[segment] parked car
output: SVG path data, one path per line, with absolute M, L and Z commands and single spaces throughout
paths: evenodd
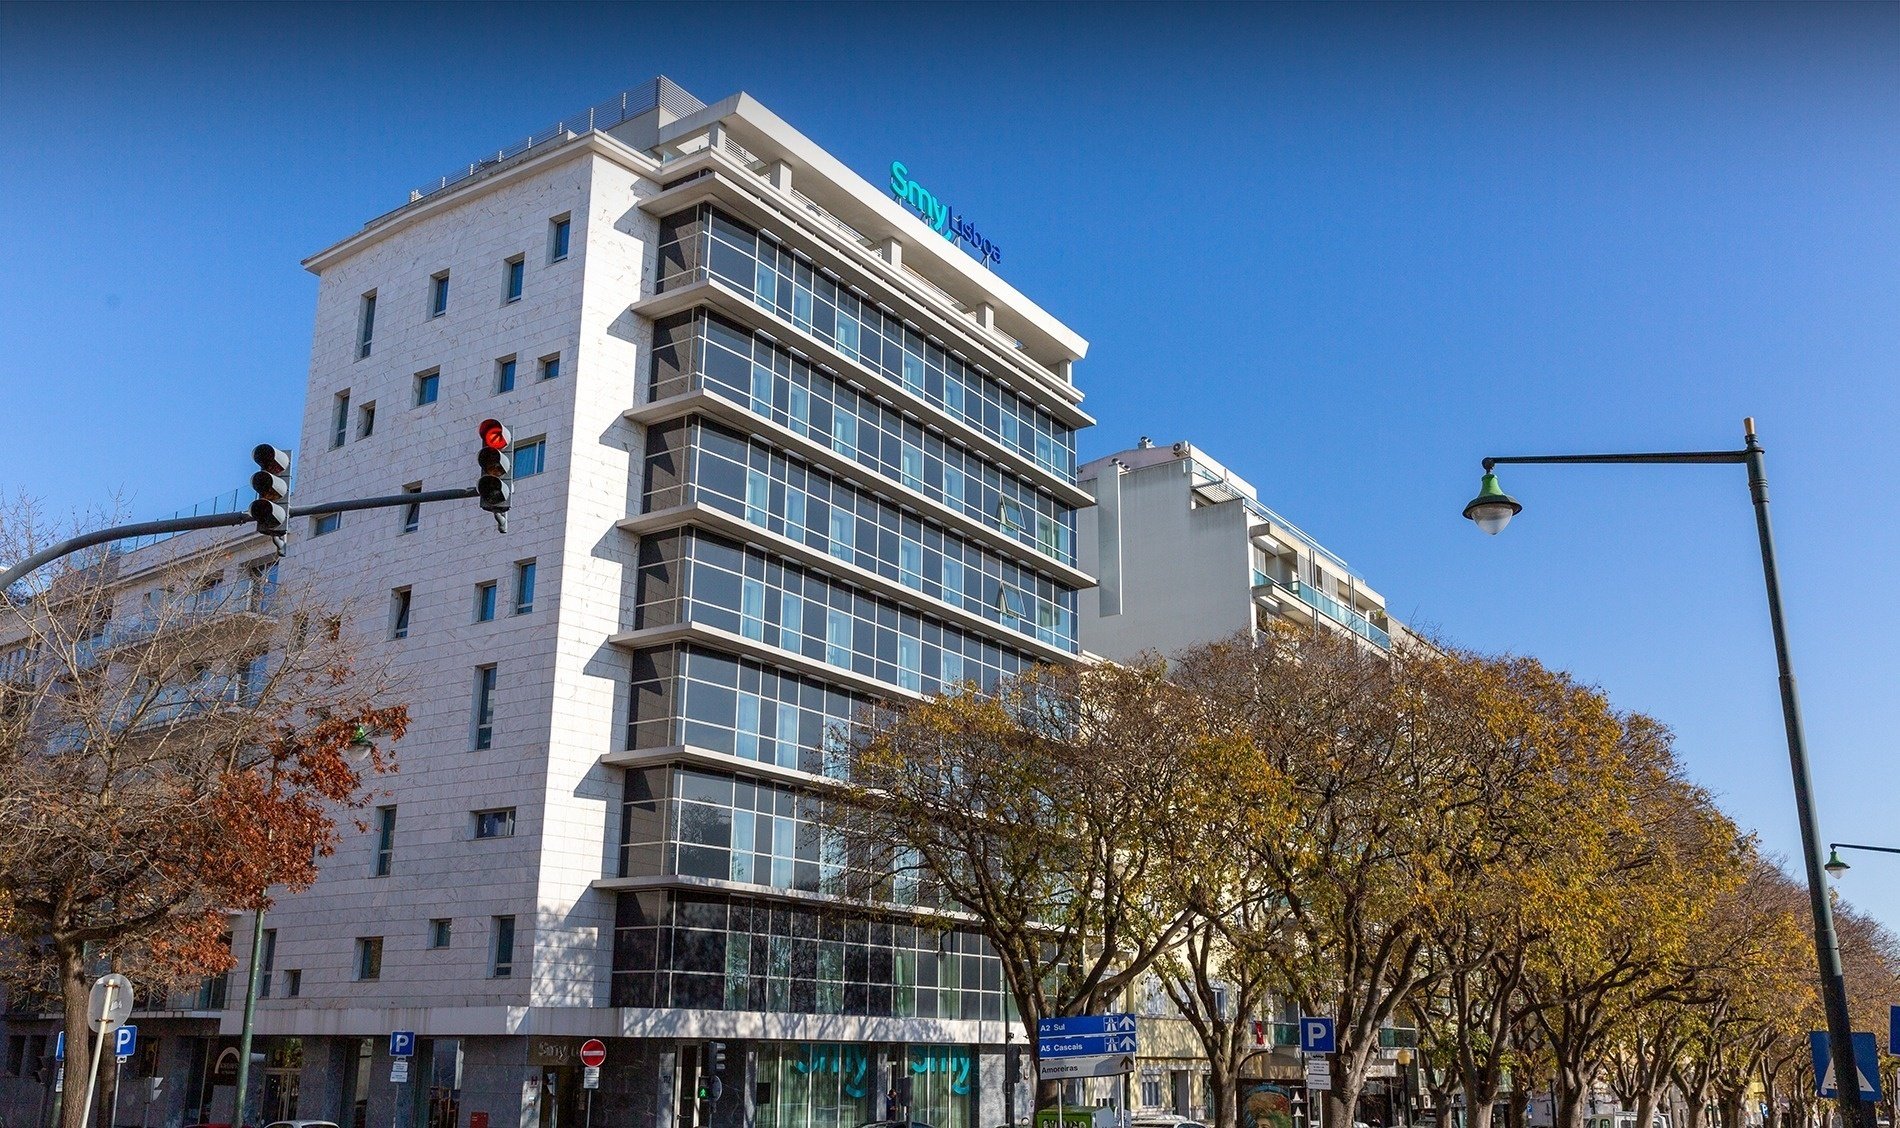
M 264 1128 L 340 1128 L 333 1122 L 318 1120 L 284 1120 L 269 1123 Z
M 1134 1116 L 1131 1120 L 1131 1128 L 1205 1128 L 1204 1124 L 1186 1117 L 1174 1114 L 1142 1114 Z

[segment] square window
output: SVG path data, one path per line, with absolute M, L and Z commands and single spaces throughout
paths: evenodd
M 496 617 L 497 597 L 497 582 L 488 581 L 477 585 L 475 617 L 477 622 L 491 622 Z
M 348 390 L 335 394 L 333 406 L 332 433 L 332 449 L 340 448 L 347 442 L 350 408 L 350 394 Z
M 495 386 L 497 394 L 513 391 L 516 385 L 517 363 L 516 357 L 510 356 L 501 359 L 496 362 L 496 379 Z
M 550 239 L 550 262 L 557 262 L 568 258 L 570 246 L 571 222 L 569 216 L 561 216 L 551 220 Z
M 372 350 L 377 295 L 375 290 L 362 295 L 360 306 L 359 323 L 358 359 L 368 358 Z
M 289 969 L 284 972 L 285 993 L 286 997 L 299 997 L 301 993 L 301 969 Z
M 418 531 L 420 522 L 421 502 L 416 502 L 402 507 L 402 523 L 401 532 L 405 534 Z M 423 483 L 417 482 L 404 485 L 402 489 L 403 493 L 421 493 Z
M 512 466 L 512 477 L 517 480 L 542 473 L 545 468 L 545 439 L 536 439 L 531 441 L 515 444 Z
M 410 587 L 392 590 L 390 638 L 397 640 L 406 638 L 409 631 L 412 597 Z
M 504 303 L 517 302 L 522 297 L 524 280 L 525 263 L 521 255 L 506 261 L 504 268 Z
M 383 938 L 379 936 L 357 938 L 355 942 L 356 947 L 355 976 L 358 981 L 371 981 L 380 979 L 383 947 Z
M 534 604 L 537 570 L 535 561 L 531 560 L 516 563 L 514 601 L 514 613 L 518 615 L 530 613 L 534 608 Z
M 435 949 L 445 949 L 451 946 L 452 922 L 450 918 L 438 918 L 430 921 L 430 948 Z
M 421 406 L 436 403 L 439 390 L 439 369 L 417 374 L 415 378 L 415 386 L 414 405 Z
M 361 406 L 358 411 L 357 438 L 361 440 L 372 436 L 374 432 L 376 409 L 376 402 L 372 401 Z
M 514 836 L 516 809 L 511 807 L 486 811 L 478 811 L 474 813 L 474 838 L 481 839 L 510 837 Z
M 449 290 L 449 272 L 444 271 L 432 277 L 431 281 L 430 304 L 430 316 L 435 317 L 443 315 L 447 309 Z
M 317 516 L 313 519 L 312 536 L 322 536 L 337 531 L 340 527 L 342 517 L 341 513 L 330 513 Z
M 560 374 L 560 356 L 558 353 L 540 358 L 540 379 L 547 380 L 558 378 Z
M 496 978 L 511 978 L 514 949 L 515 931 L 515 917 L 510 915 L 492 917 L 493 946 L 492 951 L 492 975 Z

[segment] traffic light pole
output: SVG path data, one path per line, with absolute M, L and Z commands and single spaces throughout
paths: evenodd
M 152 535 L 253 524 L 255 519 L 249 512 L 241 511 L 133 523 L 90 532 L 67 539 L 29 556 L 0 573 L 0 596 L 17 581 L 49 562 L 99 544 Z M 296 517 L 475 498 L 481 495 L 476 487 L 406 493 L 305 506 L 290 507 L 289 514 Z

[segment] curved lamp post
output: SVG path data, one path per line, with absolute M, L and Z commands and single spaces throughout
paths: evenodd
M 1779 674 L 1781 702 L 1800 827 L 1822 999 L 1827 1020 L 1830 1049 L 1837 1077 L 1857 1077 L 1839 946 L 1822 870 L 1837 873 L 1847 867 L 1834 852 L 1826 864 L 1822 862 L 1803 728 L 1783 617 L 1777 565 L 1769 514 L 1763 451 L 1752 418 L 1744 420 L 1745 442 L 1742 450 L 1616 454 L 1497 457 L 1483 459 L 1484 474 L 1479 494 L 1465 506 L 1463 514 L 1487 534 L 1498 535 L 1523 506 L 1499 487 L 1494 468 L 1506 464 L 1745 464 L 1755 516 Z M 1873 1118 L 1855 1086 L 1841 1085 L 1838 1101 L 1846 1128 L 1873 1128 Z
M 1843 849 L 1854 851 L 1863 851 L 1900 854 L 1900 848 L 1867 845 L 1840 842 L 1829 844 L 1829 856 L 1823 867 L 1829 875 L 1837 878 L 1852 867 L 1846 861 L 1840 858 L 1839 851 Z

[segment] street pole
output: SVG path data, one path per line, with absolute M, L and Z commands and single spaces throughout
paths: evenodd
M 264 910 L 260 907 L 254 910 L 252 935 L 248 962 L 236 1078 L 236 1090 L 233 1128 L 245 1128 L 246 1122 L 250 1059 L 252 1050 L 264 916 Z
M 98 1041 L 90 1066 L 90 1070 L 82 1106 L 82 1116 L 79 1121 L 81 1128 L 90 1128 L 90 1120 L 94 1090 L 98 1077 L 100 1060 L 103 1055 L 107 1039 L 112 1035 L 111 1024 L 101 1019 Z M 117 985 L 109 976 L 104 984 L 102 1016 L 111 1014 L 113 996 L 117 989 Z
M 1770 521 L 1763 450 L 1752 417 L 1745 420 L 1744 450 L 1650 453 L 1498 457 L 1484 458 L 1485 483 L 1480 495 L 1467 506 L 1464 514 L 1490 533 L 1498 532 L 1522 506 L 1499 489 L 1491 470 L 1500 464 L 1745 464 L 1755 514 L 1777 662 L 1781 703 L 1797 808 L 1812 919 L 1818 972 L 1843 1128 L 1874 1128 L 1870 1109 L 1860 1098 L 1851 1024 L 1835 926 L 1825 883 L 1804 732 L 1784 621 L 1776 557 Z
M 122 1069 L 123 1061 L 115 1054 L 115 1066 L 113 1076 L 113 1089 L 108 1124 L 108 1128 L 116 1128 L 119 1097 L 119 1087 L 122 1076 Z
M 1836 931 L 1823 868 L 1803 725 L 1784 622 L 1777 561 L 1770 520 L 1763 448 L 1757 439 L 1753 418 L 1745 420 L 1745 443 L 1750 492 L 1754 504 L 1769 611 L 1776 653 L 1782 709 L 1797 805 L 1814 930 L 1814 940 L 1840 1108 L 1846 1128 L 1874 1128 L 1861 1099 L 1852 1041 L 1852 1030 Z

